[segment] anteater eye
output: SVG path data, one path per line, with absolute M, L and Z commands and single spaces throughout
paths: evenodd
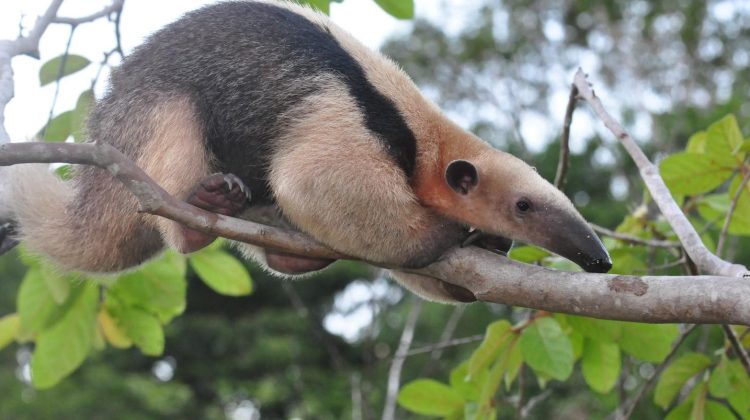
M 530 203 L 528 201 L 524 200 L 519 200 L 516 204 L 517 209 L 522 212 L 524 212 L 528 211 L 531 207 Z

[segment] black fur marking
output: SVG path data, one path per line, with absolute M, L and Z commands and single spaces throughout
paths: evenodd
M 272 201 L 267 182 L 268 159 L 275 140 L 283 128 L 286 111 L 323 87 L 310 79 L 322 73 L 333 74 L 345 83 L 364 115 L 367 128 L 380 138 L 386 151 L 410 178 L 413 173 L 416 155 L 416 139 L 395 105 L 370 83 L 358 62 L 342 48 L 328 30 L 287 9 L 269 4 L 250 2 L 224 2 L 193 12 L 158 32 L 134 52 L 112 76 L 112 92 L 99 105 L 105 118 L 111 119 L 109 126 L 118 127 L 117 118 L 137 118 L 149 100 L 155 102 L 173 95 L 191 94 L 200 115 L 208 147 L 220 164 L 213 170 L 237 174 L 251 189 L 255 205 Z M 119 140 L 103 128 L 91 127 L 92 139 L 113 143 Z M 114 145 L 137 152 L 139 145 Z

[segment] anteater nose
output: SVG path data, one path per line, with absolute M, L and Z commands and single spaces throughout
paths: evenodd
M 604 258 L 597 258 L 590 260 L 586 263 L 584 268 L 587 272 L 600 273 L 605 273 L 609 271 L 612 267 L 612 263 L 610 257 Z

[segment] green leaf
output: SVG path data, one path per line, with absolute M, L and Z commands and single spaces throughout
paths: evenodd
M 112 316 L 116 324 L 133 342 L 145 355 L 154 356 L 162 355 L 164 348 L 164 335 L 161 323 L 157 317 L 142 309 L 128 305 L 111 298 L 108 296 L 106 304 L 106 309 Z
M 731 373 L 731 382 L 732 390 L 727 399 L 731 406 L 739 413 L 740 413 L 743 419 L 750 419 L 750 378 L 745 372 L 744 368 L 739 360 L 733 360 L 729 362 L 727 370 Z
M 741 161 L 738 157 L 734 156 L 734 151 L 741 147 L 744 140 L 735 116 L 730 114 L 710 125 L 706 131 L 706 156 L 710 159 L 722 165 L 733 167 L 738 165 Z
M 670 353 L 674 341 L 679 335 L 679 328 L 673 324 L 645 324 L 629 322 L 622 322 L 619 344 L 623 351 L 641 360 L 650 362 L 659 363 Z
M 620 274 L 636 274 L 646 272 L 647 268 L 646 260 L 648 261 L 647 256 L 649 251 L 646 247 L 636 246 L 629 246 L 625 247 L 617 248 L 609 250 L 613 265 L 613 266 L 610 272 Z
M 729 225 L 729 233 L 737 235 L 750 235 L 750 183 L 747 183 L 740 194 Z M 730 185 L 728 197 L 734 198 L 742 180 L 740 176 L 739 176 L 734 179 Z M 723 217 L 721 221 L 723 223 Z
M 71 111 L 66 111 L 61 113 L 49 121 L 49 122 L 42 131 L 40 137 L 47 142 L 64 142 L 72 133 L 72 128 L 71 124 L 73 112 Z
M 478 375 L 470 379 L 468 375 L 469 360 L 463 362 L 451 371 L 449 380 L 450 386 L 466 400 L 471 401 L 478 401 L 480 393 L 479 384 L 484 383 L 487 375 L 487 371 L 483 371 Z
M 161 321 L 165 323 L 184 311 L 187 284 L 184 273 L 184 260 L 166 257 L 146 264 L 136 271 L 124 274 L 119 279 L 109 290 L 108 294 L 114 295 L 125 304 L 139 307 L 158 316 Z
M 73 137 L 74 137 L 75 141 L 79 143 L 84 141 L 85 137 L 85 123 L 88 116 L 91 105 L 94 101 L 94 94 L 92 90 L 87 90 L 80 94 L 75 107 L 71 116 L 71 121 L 70 125 Z
M 693 400 L 686 400 L 671 410 L 665 418 L 665 420 L 683 420 L 691 418 L 691 413 L 693 406 Z
M 211 250 L 194 253 L 190 257 L 190 262 L 192 267 L 205 283 L 212 289 L 218 293 L 230 296 L 241 296 L 250 294 L 252 291 L 252 282 L 249 274 L 243 264 L 232 255 L 220 250 Z
M 595 391 L 601 393 L 608 393 L 615 385 L 620 374 L 621 366 L 621 360 L 619 347 L 616 343 L 595 341 L 590 339 L 586 339 L 581 364 L 583 376 L 588 385 Z
M 398 403 L 406 409 L 416 413 L 431 416 L 447 416 L 457 411 L 462 411 L 464 406 L 464 400 L 456 391 L 444 384 L 431 379 L 419 379 L 408 384 L 401 389 L 398 396 Z
M 720 362 L 712 372 L 708 383 L 710 393 L 714 396 L 720 398 L 726 398 L 733 392 L 732 374 L 729 370 L 729 360 L 723 355 Z
M 42 276 L 56 304 L 61 305 L 66 301 L 70 293 L 71 283 L 71 278 L 62 275 L 54 269 L 46 268 L 46 267 L 42 269 Z
M 548 317 L 537 319 L 521 333 L 520 343 L 525 362 L 534 370 L 555 379 L 564 380 L 568 378 L 572 372 L 574 362 L 573 351 L 569 340 L 560 327 L 557 321 Z
M 602 320 L 598 319 L 571 315 L 565 315 L 566 319 L 569 325 L 576 331 L 580 333 L 585 337 L 598 341 L 605 342 L 614 342 L 619 339 L 622 327 L 622 323 L 617 321 Z
M 97 286 L 90 282 L 82 283 L 80 292 L 76 294 L 64 314 L 52 325 L 47 329 L 41 331 L 37 338 L 35 349 L 31 363 L 32 381 L 35 387 L 39 389 L 49 388 L 71 373 L 80 366 L 87 356 L 91 348 L 95 330 L 95 319 L 99 296 Z
M 521 351 L 521 347 L 518 345 L 513 345 L 509 350 L 506 372 L 505 377 L 505 386 L 508 391 L 515 380 L 523 364 L 523 355 Z
M 674 361 L 664 370 L 657 383 L 654 395 L 654 400 L 656 404 L 665 409 L 670 405 L 672 401 L 689 379 L 701 372 L 710 366 L 711 361 L 706 355 L 698 353 L 686 353 Z
M 301 0 L 300 3 L 309 5 L 323 13 L 329 16 L 330 12 L 330 0 Z
M 83 69 L 89 65 L 90 61 L 86 58 L 79 55 L 69 54 L 65 60 L 65 65 L 61 74 L 60 71 L 63 59 L 62 55 L 54 58 L 44 63 L 40 69 L 39 74 L 40 86 L 44 86 L 57 80 L 58 76 L 63 77 L 74 73 Z
M 673 194 L 698 194 L 708 192 L 718 187 L 732 175 L 733 166 L 710 160 L 706 155 L 684 152 L 674 154 L 663 160 L 660 165 L 660 172 L 665 182 Z
M 97 317 L 100 329 L 106 341 L 116 348 L 127 348 L 131 347 L 133 343 L 127 335 L 117 324 L 105 307 L 102 307 L 99 312 Z
M 414 0 L 375 0 L 375 3 L 379 5 L 382 9 L 394 17 L 401 19 L 411 19 L 414 15 Z
M 30 335 L 34 335 L 43 329 L 48 323 L 54 314 L 59 308 L 54 299 L 43 277 L 43 269 L 35 267 L 27 271 L 21 284 L 17 297 L 17 308 L 20 319 L 21 328 L 22 332 Z
M 476 376 L 479 372 L 487 368 L 498 356 L 502 348 L 506 346 L 515 334 L 512 330 L 510 323 L 506 320 L 501 320 L 489 324 L 486 330 L 485 336 L 482 342 L 472 354 L 469 360 L 468 375 L 472 377 Z
M 20 327 L 20 318 L 18 314 L 13 313 L 13 314 L 6 315 L 0 318 L 0 349 L 4 348 L 12 342 L 16 337 L 19 331 Z
M 515 247 L 510 250 L 509 257 L 515 260 L 526 263 L 531 263 L 538 262 L 552 254 L 540 248 L 533 246 L 523 246 Z
M 732 412 L 727 408 L 723 405 L 717 402 L 713 401 L 707 401 L 705 405 L 704 420 L 735 420 L 736 418 Z
M 496 410 L 493 401 L 493 397 L 497 392 L 500 386 L 502 380 L 507 369 L 509 360 L 514 348 L 518 346 L 518 341 L 514 339 L 501 352 L 498 358 L 489 370 L 486 381 L 485 380 L 480 392 L 479 407 L 479 411 L 478 418 L 489 418 Z
M 706 147 L 706 131 L 701 131 L 694 134 L 689 138 L 687 146 L 685 151 L 691 153 L 696 153 L 700 154 L 705 153 Z
M 735 151 L 735 153 L 750 153 L 750 139 L 746 139 Z

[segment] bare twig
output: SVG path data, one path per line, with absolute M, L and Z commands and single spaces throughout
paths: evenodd
M 393 420 L 395 417 L 396 399 L 400 385 L 400 376 L 405 358 L 404 356 L 410 348 L 418 318 L 421 311 L 423 300 L 413 300 L 400 340 L 399 346 L 390 367 L 387 386 L 386 400 L 383 411 L 382 420 Z
M 701 239 L 685 215 L 673 199 L 657 168 L 647 157 L 636 143 L 620 124 L 605 110 L 601 102 L 589 85 L 585 75 L 581 69 L 576 72 L 574 84 L 578 89 L 582 98 L 586 100 L 605 125 L 619 140 L 636 164 L 647 188 L 663 215 L 670 224 L 680 240 L 687 253 L 702 271 L 710 274 L 737 277 L 750 276 L 747 268 L 739 264 L 734 264 L 723 260 L 712 253 L 706 248 Z
M 60 24 L 67 24 L 74 27 L 81 24 L 91 22 L 98 19 L 109 16 L 114 13 L 119 13 L 122 9 L 125 0 L 114 0 L 110 5 L 99 11 L 86 16 L 74 18 L 75 17 L 54 17 L 51 21 L 51 23 Z
M 570 126 L 571 128 L 573 114 L 577 103 L 578 91 L 575 85 L 572 85 L 564 118 L 563 130 L 560 143 L 560 150 L 558 164 L 554 183 L 555 187 L 562 190 L 564 184 L 569 162 L 569 146 Z
M 413 349 L 406 353 L 403 357 L 408 357 L 420 354 L 434 352 L 435 350 L 448 348 L 456 346 L 461 345 L 472 343 L 480 341 L 484 338 L 484 334 L 480 334 L 471 336 L 452 339 Z
M 730 325 L 724 324 L 723 323 L 722 328 L 727 338 L 730 342 L 735 353 L 745 369 L 748 376 L 750 376 L 750 356 L 744 348 L 742 344 L 734 331 Z
M 665 240 L 646 239 L 631 235 L 614 231 L 592 223 L 588 223 L 596 233 L 616 239 L 625 242 L 638 245 L 643 245 L 651 247 L 672 248 L 681 248 L 681 244 L 677 242 Z
M 461 318 L 465 310 L 466 306 L 460 305 L 454 307 L 450 317 L 446 323 L 445 327 L 439 339 L 441 343 L 450 341 Z M 434 348 L 429 358 L 433 361 L 439 360 L 442 354 L 442 351 L 445 347 Z
M 439 260 L 424 268 L 402 270 L 435 278 L 464 288 L 472 292 L 479 300 L 600 318 L 658 323 L 725 323 L 750 325 L 750 280 L 734 277 L 710 276 L 633 276 L 566 272 L 519 263 L 485 250 L 474 247 L 452 249 Z M 200 231 L 276 250 L 318 258 L 346 259 L 351 258 L 331 250 L 303 233 L 272 227 L 204 211 L 170 196 L 130 160 L 109 145 L 50 143 L 16 143 L 0 145 L 0 166 L 34 162 L 47 163 L 60 162 L 95 165 L 109 171 L 137 197 L 142 211 L 168 218 Z
M 50 108 L 46 125 L 45 124 L 43 137 L 46 137 L 49 127 L 54 115 L 54 110 L 59 96 L 61 80 L 64 75 L 65 67 L 68 61 L 70 48 L 75 31 L 76 26 L 71 26 L 68 38 L 60 63 L 55 81 L 55 89 L 54 94 Z
M 742 193 L 747 186 L 750 179 L 750 169 L 748 169 L 741 180 L 737 190 L 733 197 L 728 210 L 717 242 L 716 255 L 721 256 L 730 223 L 734 214 L 737 204 Z M 743 164 L 743 169 L 750 162 L 750 158 L 747 158 Z

